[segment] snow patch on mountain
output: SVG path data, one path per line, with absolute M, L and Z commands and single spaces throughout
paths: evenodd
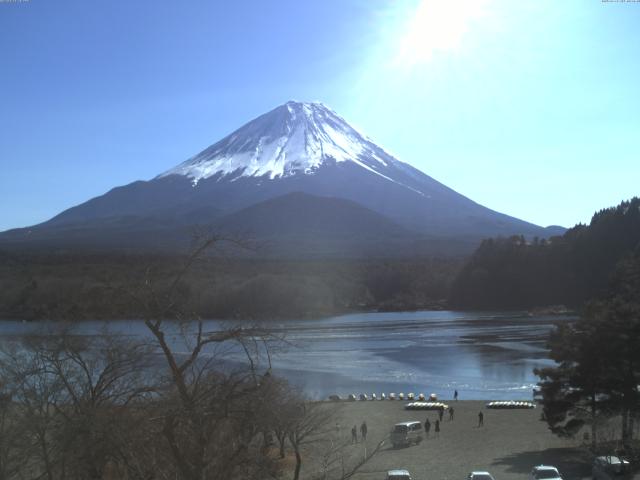
M 201 180 L 217 175 L 225 176 L 233 175 L 233 179 L 244 177 L 259 177 L 266 176 L 270 179 L 280 178 L 298 174 L 312 174 L 327 161 L 352 162 L 372 173 L 395 183 L 399 183 L 384 173 L 392 163 L 400 168 L 404 165 L 357 131 L 333 111 L 321 103 L 288 102 L 250 122 L 218 142 L 174 168 L 162 173 L 159 177 L 177 174 L 190 178 L 195 185 Z

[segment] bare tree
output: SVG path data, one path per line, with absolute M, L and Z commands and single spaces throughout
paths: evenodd
M 386 439 L 382 439 L 372 450 L 367 450 L 365 446 L 364 455 L 355 462 L 346 468 L 343 462 L 343 467 L 339 476 L 336 477 L 337 480 L 346 480 L 352 477 L 359 472 L 361 468 L 375 456 L 380 452 L 386 443 Z M 344 450 L 345 446 L 343 444 L 342 449 Z
M 135 422 L 130 414 L 134 403 L 144 399 L 153 389 L 145 385 L 141 374 L 145 369 L 146 350 L 143 346 L 130 343 L 112 336 L 78 337 L 64 332 L 57 335 L 27 338 L 20 347 L 3 351 L 0 363 L 3 378 L 12 396 L 12 418 L 22 434 L 18 439 L 22 453 L 29 460 L 22 465 L 22 469 L 29 471 L 28 477 L 53 479 L 60 478 L 102 478 L 108 465 L 121 463 L 128 455 L 127 442 L 123 442 L 124 432 L 132 428 Z
M 60 454 L 60 449 L 53 440 L 58 424 L 58 417 L 56 409 L 61 397 L 61 384 L 58 379 L 47 373 L 47 369 L 40 356 L 31 351 L 13 345 L 12 348 L 4 348 L 0 362 L 1 374 L 7 394 L 12 399 L 11 420 L 15 427 L 17 435 L 10 437 L 14 446 L 19 450 L 23 470 L 27 470 L 35 478 L 42 477 L 51 480 L 58 477 L 55 471 L 55 463 Z M 10 474 L 6 478 L 13 478 Z
M 144 307 L 144 323 L 153 337 L 167 369 L 158 401 L 159 415 L 153 419 L 159 424 L 158 431 L 164 439 L 178 476 L 190 480 L 260 476 L 274 469 L 272 460 L 260 452 L 256 439 L 261 431 L 261 411 L 265 406 L 256 402 L 264 388 L 263 376 L 269 371 L 268 342 L 271 335 L 263 328 L 229 324 L 218 324 L 213 330 L 207 331 L 204 323 L 195 312 L 186 311 L 185 277 L 195 262 L 202 259 L 207 250 L 227 240 L 219 237 L 209 237 L 198 244 L 174 279 L 164 288 L 148 273 L 143 289 L 133 294 Z M 266 367 L 261 367 L 264 357 L 267 361 Z M 238 359 L 237 363 L 229 362 L 232 358 Z M 178 344 L 174 343 L 177 329 Z
M 312 445 L 322 447 L 324 479 L 340 458 L 342 479 L 359 467 L 348 468 L 340 445 L 332 439 L 329 425 L 334 412 L 331 406 L 311 402 L 271 373 L 271 350 L 274 344 L 283 341 L 261 326 L 223 322 L 207 323 L 185 308 L 189 296 L 184 279 L 194 262 L 222 239 L 213 237 L 202 242 L 172 279 L 154 279 L 150 268 L 140 289 L 127 293 L 141 305 L 148 336 L 133 341 L 107 332 L 89 337 L 76 335 L 69 329 L 54 335 L 27 338 L 20 346 L 0 353 L 0 399 L 0 478 L 74 479 L 125 478 L 133 480 L 180 479 L 186 480 L 275 478 L 283 467 L 270 447 L 272 434 L 277 438 L 280 459 L 284 457 L 288 443 L 296 458 L 294 478 L 299 480 L 305 447 Z M 3 442 L 11 434 L 11 443 Z
M 11 385 L 4 382 L 0 384 L 0 480 L 13 478 L 19 472 L 28 456 L 25 456 L 25 449 L 21 448 L 25 441 L 25 437 L 22 433 L 19 425 L 15 420 L 15 410 L 12 403 Z
M 354 456 L 348 452 L 352 445 L 348 442 L 329 437 L 324 443 L 323 448 L 319 450 L 321 466 L 321 471 L 312 478 L 315 480 L 347 480 L 359 472 L 361 468 L 379 452 L 385 444 L 386 439 L 381 440 L 372 450 L 368 450 L 363 444 L 363 456 L 356 455 L 356 460 L 352 461 Z
M 300 396 L 298 401 L 292 405 L 289 412 L 290 420 L 287 435 L 289 441 L 294 451 L 296 461 L 293 479 L 298 480 L 300 475 L 300 471 L 302 466 L 302 450 L 303 446 L 325 441 L 329 431 L 329 425 L 333 417 L 334 411 L 321 403 L 307 401 L 304 397 Z
M 273 376 L 269 376 L 264 379 L 262 393 L 262 400 L 263 410 L 261 413 L 261 428 L 265 436 L 273 434 L 276 438 L 278 449 L 278 455 L 280 459 L 284 459 L 286 455 L 285 451 L 288 435 L 292 421 L 290 414 L 294 409 L 294 405 L 298 402 L 298 398 L 296 394 L 289 384 L 284 380 Z
M 280 458 L 284 458 L 286 439 L 292 447 L 296 461 L 293 478 L 299 480 L 303 458 L 303 447 L 314 444 L 328 444 L 331 431 L 329 427 L 335 411 L 331 406 L 310 401 L 294 390 L 285 382 L 270 376 L 269 342 L 275 340 L 268 330 L 251 326 L 227 325 L 206 333 L 202 320 L 194 312 L 186 313 L 183 306 L 185 299 L 182 281 L 193 264 L 209 249 L 227 240 L 220 237 L 209 237 L 198 246 L 166 290 L 159 292 L 155 287 L 156 283 L 147 277 L 144 295 L 147 315 L 145 324 L 158 343 L 169 369 L 170 382 L 167 386 L 171 399 L 162 418 L 162 431 L 181 476 L 186 479 L 225 478 L 262 476 L 275 473 L 274 465 L 268 455 L 259 455 L 255 449 L 256 437 L 263 436 L 262 446 L 268 443 L 268 433 L 273 432 L 278 440 Z M 224 362 L 219 362 L 220 349 L 231 344 L 244 353 L 246 368 L 226 374 Z M 177 320 L 188 348 L 183 356 L 177 355 L 167 339 L 166 318 Z M 383 446 L 383 442 L 348 468 L 343 460 L 340 478 L 349 478 Z M 345 445 L 336 446 L 332 457 L 344 450 Z M 267 357 L 266 373 L 259 365 Z
M 308 477 L 320 480 L 347 480 L 353 476 L 383 448 L 386 439 L 382 440 L 369 451 L 364 443 L 362 455 L 353 455 L 351 443 L 339 438 L 332 426 L 339 410 L 339 405 L 310 401 L 297 392 L 291 395 L 294 401 L 289 403 L 287 437 L 294 451 L 296 462 L 293 476 L 293 480 L 299 480 L 303 461 L 303 452 L 312 446 L 315 460 L 319 462 L 319 470 Z

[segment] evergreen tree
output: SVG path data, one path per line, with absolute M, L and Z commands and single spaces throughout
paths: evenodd
M 625 447 L 629 446 L 633 438 L 634 423 L 640 408 L 640 394 L 638 390 L 640 383 L 640 254 L 636 254 L 620 262 L 616 271 L 609 294 L 603 299 L 591 301 L 578 322 L 558 326 L 550 336 L 549 345 L 551 358 L 557 362 L 557 366 L 535 370 L 540 379 L 541 402 L 545 418 L 551 430 L 558 435 L 573 436 L 587 424 L 591 426 L 592 447 L 597 447 L 597 426 L 600 418 L 619 415 L 621 420 L 622 442 Z

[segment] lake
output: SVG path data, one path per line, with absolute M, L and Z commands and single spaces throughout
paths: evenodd
M 274 373 L 284 376 L 315 398 L 325 398 L 331 394 L 368 393 L 437 393 L 440 398 L 449 399 L 457 388 L 460 399 L 530 399 L 538 378 L 533 373 L 534 368 L 554 364 L 547 357 L 545 346 L 546 337 L 555 323 L 570 321 L 575 317 L 548 315 L 531 316 L 521 312 L 486 312 L 418 311 L 413 312 L 362 313 L 311 320 L 269 322 L 274 331 L 285 334 L 289 347 L 274 354 L 273 363 Z M 0 323 L 0 335 L 7 341 L 32 333 L 55 332 L 55 326 L 50 322 L 5 322 Z M 146 336 L 145 328 L 141 321 L 119 321 L 108 323 L 110 330 L 123 335 Z M 74 333 L 92 335 L 102 331 L 108 322 L 88 321 L 75 326 Z M 206 329 L 216 329 L 221 322 L 206 321 Z

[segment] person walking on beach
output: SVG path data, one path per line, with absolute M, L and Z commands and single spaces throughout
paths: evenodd
M 367 427 L 366 421 L 363 421 L 360 428 L 362 440 L 365 441 L 366 441 L 367 431 L 368 430 Z
M 426 418 L 424 425 L 426 437 L 429 438 L 430 435 L 431 423 L 429 420 L 429 418 Z
M 440 407 L 439 410 L 439 414 L 438 412 L 439 417 L 439 421 L 442 421 L 444 413 L 444 407 Z
M 458 393 L 457 388 L 454 392 L 454 401 L 457 401 L 458 399 Z
M 436 420 L 435 423 L 435 430 L 434 428 L 435 433 L 435 437 L 438 438 L 439 438 L 440 426 L 440 420 Z
M 479 424 L 478 422 L 478 427 L 480 427 L 484 425 L 484 416 L 481 410 L 478 414 L 478 418 Z
M 452 407 L 450 408 L 449 409 L 449 421 L 453 421 L 454 417 L 454 408 Z
M 354 425 L 351 431 L 352 435 L 352 444 L 358 442 L 357 435 L 357 427 L 358 426 Z

